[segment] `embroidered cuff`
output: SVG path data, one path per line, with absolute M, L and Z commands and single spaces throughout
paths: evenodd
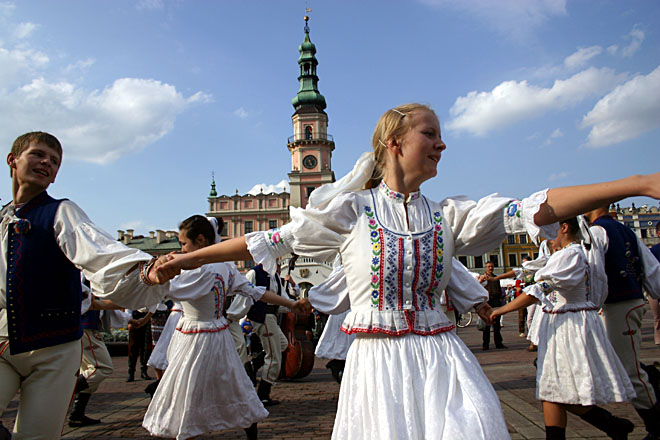
M 275 273 L 277 266 L 277 258 L 291 253 L 291 251 L 282 239 L 282 230 L 279 228 L 266 231 L 260 231 L 247 234 L 246 239 L 248 250 L 257 264 L 263 264 L 264 270 L 269 273 Z

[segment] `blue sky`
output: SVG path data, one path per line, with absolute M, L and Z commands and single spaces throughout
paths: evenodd
M 408 101 L 432 105 L 440 119 L 447 148 L 435 179 L 425 183 L 422 190 L 433 199 L 462 194 L 476 198 L 495 192 L 520 197 L 542 188 L 587 183 L 658 171 L 660 159 L 660 3 L 654 0 L 570 1 L 566 0 L 252 1 L 103 1 L 80 0 L 62 1 L 0 1 L 0 145 L 5 156 L 15 138 L 28 130 L 52 131 L 64 144 L 64 162 L 50 194 L 77 201 L 95 222 L 115 236 L 117 229 L 134 228 L 139 235 L 155 229 L 176 229 L 177 223 L 192 214 L 206 212 L 212 171 L 220 194 L 246 193 L 256 184 L 275 184 L 286 178 L 291 164 L 286 142 L 291 132 L 292 99 L 298 90 L 298 46 L 302 42 L 305 8 L 310 7 L 310 36 L 317 48 L 319 88 L 328 103 L 329 131 L 337 142 L 332 163 L 337 179 L 347 172 L 362 152 L 370 149 L 370 138 L 377 119 L 388 108 Z M 0 194 L 4 204 L 12 199 L 9 174 Z M 638 198 L 636 204 L 658 202 Z

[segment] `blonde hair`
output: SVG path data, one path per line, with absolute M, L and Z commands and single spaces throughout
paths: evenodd
M 376 125 L 372 138 L 372 145 L 374 153 L 375 166 L 371 177 L 365 185 L 365 189 L 377 187 L 380 183 L 383 177 L 387 159 L 387 142 L 393 139 L 400 139 L 411 127 L 411 118 L 406 116 L 417 110 L 425 110 L 429 111 L 435 115 L 435 112 L 427 105 L 416 103 L 411 103 L 398 106 L 388 110 L 380 117 Z

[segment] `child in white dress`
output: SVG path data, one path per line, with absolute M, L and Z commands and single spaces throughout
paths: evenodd
M 576 217 L 561 222 L 555 243 L 560 249 L 548 258 L 544 266 L 535 273 L 536 284 L 526 287 L 525 294 L 503 307 L 492 310 L 491 316 L 498 316 L 527 306 L 540 299 L 542 308 L 536 335 L 538 347 L 537 382 L 537 398 L 542 401 L 546 426 L 546 439 L 565 439 L 566 411 L 574 413 L 616 439 L 626 439 L 629 432 L 633 430 L 632 422 L 614 416 L 607 411 L 594 405 L 615 402 L 624 402 L 633 398 L 635 393 L 626 371 L 611 345 L 597 312 L 603 287 L 604 267 L 594 267 L 589 265 L 585 251 L 578 240 L 579 226 Z M 600 252 L 594 245 L 588 252 Z M 552 293 L 552 300 L 547 299 Z
M 185 439 L 217 430 L 245 428 L 249 440 L 257 438 L 257 423 L 268 415 L 242 365 L 227 327 L 228 323 L 222 314 L 224 304 L 228 295 L 238 294 L 290 308 L 299 309 L 297 304 L 262 288 L 253 286 L 231 263 L 207 264 L 194 270 L 184 271 L 171 281 L 168 297 L 182 304 L 183 314 L 171 339 L 167 355 L 168 365 L 144 417 L 143 426 L 153 435 Z M 189 252 L 206 246 L 215 242 L 216 232 L 209 221 L 203 216 L 193 216 L 181 223 L 179 237 L 183 252 Z
M 508 439 L 509 435 L 497 396 L 472 353 L 451 330 L 454 326 L 440 309 L 439 298 L 449 281 L 452 271 L 451 257 L 455 254 L 480 255 L 498 246 L 508 233 L 528 232 L 533 238 L 539 235 L 541 227 L 606 200 L 644 191 L 650 196 L 660 197 L 660 175 L 617 181 L 607 186 L 597 185 L 541 191 L 522 201 L 493 195 L 476 202 L 460 197 L 433 202 L 420 194 L 420 185 L 437 174 L 437 165 L 446 146 L 442 140 L 438 119 L 429 107 L 417 104 L 408 104 L 387 111 L 379 120 L 373 138 L 374 153 L 364 153 L 351 173 L 334 183 L 322 186 L 313 192 L 305 209 L 291 208 L 292 221 L 280 229 L 254 233 L 188 254 L 172 256 L 159 270 L 169 274 L 210 262 L 249 259 L 263 263 L 266 271 L 273 271 L 276 258 L 292 252 L 322 261 L 330 261 L 339 253 L 345 271 L 351 310 L 341 327 L 345 333 L 358 335 L 348 351 L 332 438 L 337 439 L 433 438 L 438 439 Z M 474 308 L 486 320 L 489 306 L 481 300 L 464 302 L 461 312 Z

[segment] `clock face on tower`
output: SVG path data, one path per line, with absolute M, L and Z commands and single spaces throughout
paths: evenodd
M 305 168 L 309 169 L 313 169 L 316 167 L 317 163 L 317 158 L 312 155 L 308 155 L 303 158 L 303 164 Z

